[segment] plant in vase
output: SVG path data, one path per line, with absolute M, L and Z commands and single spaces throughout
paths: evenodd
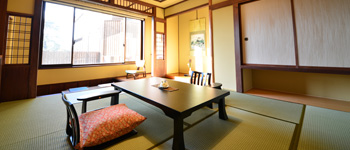
M 189 63 L 187 64 L 189 68 L 189 74 L 190 76 L 192 71 L 191 68 L 191 59 L 189 59 Z

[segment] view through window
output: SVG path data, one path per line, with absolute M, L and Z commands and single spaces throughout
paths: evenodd
M 46 2 L 43 43 L 42 56 L 42 65 L 62 65 L 66 64 L 77 65 L 95 64 L 116 63 L 121 63 L 139 60 L 141 58 L 142 22 L 141 20 L 133 19 L 95 12 L 72 7 Z

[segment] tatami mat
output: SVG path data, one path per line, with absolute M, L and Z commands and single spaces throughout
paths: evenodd
M 41 97 L 34 99 L 24 100 L 12 102 L 0 103 L 0 129 L 1 133 L 0 140 L 0 147 L 4 145 L 10 144 L 44 135 L 45 135 L 65 129 L 66 116 L 66 112 L 65 107 L 62 101 L 60 101 L 61 96 L 59 94 L 45 97 Z
M 303 105 L 281 101 L 266 98 L 245 94 L 235 92 L 231 92 L 229 96 L 226 97 L 226 105 L 227 105 L 239 108 L 245 110 L 275 118 L 295 123 L 299 123 Z
M 298 150 L 350 150 L 350 112 L 343 112 L 316 107 L 311 106 L 307 106 L 306 111 L 304 122 L 299 142 Z
M 295 125 L 293 124 L 265 117 L 230 107 L 226 107 L 229 118 L 228 120 L 222 120 L 218 118 L 218 112 L 214 115 L 185 131 L 184 134 L 186 149 L 194 150 L 215 149 L 222 150 L 227 149 L 229 150 L 234 149 L 251 150 L 266 149 L 271 150 L 275 149 L 277 150 L 288 149 L 292 136 Z M 167 149 L 171 149 L 172 143 L 172 139 L 154 149 L 160 150 Z
M 0 149 L 5 150 L 70 150 L 73 148 L 69 145 L 68 140 L 64 129 L 59 131 L 55 132 L 45 135 L 33 138 L 28 139 L 14 143 L 7 145 L 0 146 Z
M 269 149 L 288 149 L 294 130 L 295 124 L 290 122 L 298 122 L 302 106 L 297 104 L 289 103 L 242 94 L 232 93 L 226 100 L 226 104 L 231 105 L 225 108 L 229 116 L 229 120 L 225 121 L 218 118 L 217 108 L 214 109 L 204 108 L 194 112 L 191 116 L 184 120 L 186 149 Z M 9 149 L 13 150 L 20 149 L 56 149 L 63 150 L 71 148 L 67 140 L 67 136 L 65 132 L 66 114 L 66 110 L 61 98 L 61 94 L 45 96 L 34 99 L 0 103 L 0 149 Z M 298 149 L 303 150 L 326 150 L 330 149 L 335 150 L 342 150 L 349 149 L 350 131 L 350 120 L 349 113 L 340 112 L 316 107 L 307 106 Z M 148 118 L 137 128 L 138 134 L 118 143 L 113 144 L 106 149 L 171 149 L 172 144 L 173 126 L 173 120 L 165 115 L 160 109 L 153 106 L 127 94 L 123 93 L 120 96 L 120 103 L 125 103 L 128 107 Z M 96 101 L 92 101 L 88 103 L 88 110 L 92 110 L 110 105 L 110 97 Z M 81 111 L 81 102 L 74 105 L 79 115 Z

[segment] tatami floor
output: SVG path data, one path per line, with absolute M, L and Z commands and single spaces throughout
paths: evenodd
M 228 149 L 257 150 L 255 149 L 278 150 L 289 149 L 294 146 L 301 150 L 345 150 L 350 148 L 350 120 L 349 113 L 310 106 L 306 106 L 300 136 L 296 134 L 296 126 L 300 124 L 300 118 L 302 115 L 303 105 L 285 102 L 243 94 L 232 92 L 226 99 L 226 108 L 229 118 L 228 120 L 220 120 L 216 109 L 203 108 L 195 112 L 184 121 L 184 134 L 186 149 L 202 150 L 211 149 Z M 13 150 L 20 149 L 72 149 L 67 140 L 67 136 L 65 132 L 66 111 L 60 94 L 44 96 L 33 99 L 23 100 L 11 102 L 0 103 L 0 149 L 9 149 Z M 173 125 L 172 119 L 165 116 L 163 112 L 159 109 L 124 93 L 120 95 L 120 102 L 125 103 L 130 108 L 147 117 L 147 120 L 137 127 L 138 134 L 123 141 L 119 142 L 111 142 L 101 146 L 104 149 L 133 149 L 137 150 L 150 149 L 171 149 Z M 88 102 L 88 110 L 110 105 L 109 99 L 103 99 L 98 101 Z M 77 113 L 81 111 L 81 104 L 76 104 Z M 79 95 L 76 93 L 69 96 L 73 97 Z M 296 143 L 292 141 L 296 139 L 296 136 L 299 137 Z M 105 90 L 111 87 L 97 89 L 100 90 Z

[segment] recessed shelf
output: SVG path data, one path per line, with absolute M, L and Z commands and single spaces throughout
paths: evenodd
M 252 89 L 246 92 L 245 93 L 245 94 L 249 94 L 273 99 L 285 101 L 302 104 L 319 107 L 335 110 L 341 111 L 350 112 L 350 102 L 348 101 L 344 101 L 332 99 L 316 97 L 302 95 L 289 93 L 273 91 L 260 89 Z

